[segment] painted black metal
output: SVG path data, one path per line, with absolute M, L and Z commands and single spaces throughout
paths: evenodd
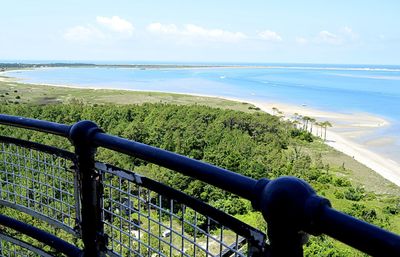
M 241 248 L 244 244 L 245 246 L 246 241 L 245 238 L 242 238 L 236 245 L 236 243 L 232 245 L 229 247 L 230 249 L 227 249 L 221 252 L 220 255 L 222 257 L 229 257 L 234 256 L 234 252 L 231 249 L 235 248 L 236 247 Z M 263 256 L 265 256 L 264 254 Z
M 260 231 L 236 219 L 222 211 L 215 208 L 197 199 L 175 189 L 148 178 L 123 169 L 121 169 L 111 165 L 102 163 L 96 163 L 99 165 L 103 166 L 102 170 L 105 170 L 109 173 L 120 176 L 124 173 L 123 177 L 128 180 L 140 185 L 164 196 L 165 197 L 176 200 L 181 203 L 195 210 L 199 213 L 209 217 L 217 221 L 223 222 L 223 225 L 227 227 L 233 231 L 249 240 L 249 244 L 259 249 L 259 252 L 254 254 L 253 256 L 262 256 L 259 254 L 264 254 L 268 249 L 266 243 L 266 235 Z
M 306 236 L 304 232 L 318 234 L 318 230 L 315 226 L 315 215 L 321 206 L 331 206 L 328 200 L 317 196 L 314 190 L 307 183 L 300 179 L 292 177 L 281 177 L 267 183 L 258 193 L 258 202 L 253 202 L 254 207 L 262 212 L 265 218 L 268 222 L 268 236 L 271 246 L 272 256 L 303 256 L 303 246 Z
M 400 256 L 400 238 L 399 236 L 345 214 L 332 209 L 330 202 L 326 199 L 316 195 L 315 191 L 305 182 L 300 179 L 292 177 L 280 177 L 266 184 L 263 190 L 259 194 L 259 201 L 255 208 L 261 210 L 268 223 L 268 236 L 271 246 L 272 256 L 303 256 L 303 251 L 302 246 L 304 242 L 305 236 L 302 231 L 315 235 L 326 234 L 359 250 L 374 256 Z
M 0 206 L 3 206 L 14 209 L 18 211 L 23 212 L 33 217 L 40 219 L 57 228 L 62 229 L 67 232 L 75 236 L 77 236 L 79 232 L 77 228 L 75 229 L 71 228 L 64 224 L 63 224 L 56 220 L 50 218 L 27 207 L 12 203 L 8 202 L 9 201 L 0 200 Z
M 353 217 L 339 212 L 329 207 L 324 207 L 317 221 L 317 225 L 324 233 L 357 249 L 373 256 L 400 256 L 400 236 L 399 236 Z
M 9 242 L 15 245 L 17 245 L 30 251 L 31 252 L 35 253 L 42 257 L 52 257 L 51 255 L 41 249 L 38 248 L 16 238 L 5 234 L 4 235 L 3 231 L 0 231 L 0 240 L 5 240 L 3 241 Z M 2 249 L 0 247 L 0 253 Z
M 100 181 L 101 177 L 97 172 L 95 168 L 95 161 L 94 157 L 96 152 L 96 148 L 92 143 L 92 137 L 94 133 L 101 131 L 96 124 L 90 121 L 81 121 L 72 126 L 69 132 L 69 138 L 74 146 L 77 159 L 77 169 L 79 173 L 81 192 L 81 221 L 82 240 L 85 246 L 84 253 L 84 257 L 100 256 L 102 255 L 102 251 L 105 250 L 104 231 L 102 220 L 102 213 L 101 198 L 103 193 Z
M 31 149 L 46 153 L 51 154 L 70 160 L 74 162 L 76 161 L 76 157 L 74 153 L 65 150 L 50 146 L 41 144 L 34 142 L 19 139 L 3 136 L 0 135 L 0 142 L 14 144 L 22 147 Z
M 67 137 L 69 133 L 70 126 L 62 124 L 46 121 L 28 118 L 13 116 L 4 114 L 0 114 L 0 124 L 6 125 L 23 128 L 42 132 L 49 133 L 60 136 Z
M 22 222 L 0 214 L 0 224 L 7 227 L 33 238 L 41 242 L 46 244 L 60 252 L 66 254 L 67 256 L 71 256 L 75 257 L 77 256 L 81 256 L 82 250 L 70 244 L 47 232 L 41 230 L 28 224 Z
M 99 146 L 113 150 L 130 155 L 155 164 L 174 170 L 191 177 L 198 179 L 202 181 L 238 195 L 244 198 L 251 200 L 253 196 L 253 189 L 258 181 L 251 178 L 215 166 L 174 153 L 154 147 L 103 133 L 95 133 L 93 136 L 94 143 Z

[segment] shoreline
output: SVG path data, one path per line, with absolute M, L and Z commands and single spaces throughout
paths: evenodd
M 306 107 L 279 103 L 271 103 L 249 102 L 266 112 L 272 114 L 272 108 L 279 106 L 278 109 L 282 111 L 286 114 L 292 115 L 296 113 L 318 119 L 330 121 L 334 127 L 327 129 L 325 143 L 338 151 L 347 155 L 376 172 L 384 178 L 400 187 L 400 164 L 386 156 L 377 153 L 371 150 L 365 145 L 356 142 L 356 139 L 375 132 L 378 129 L 387 127 L 391 125 L 389 121 L 379 117 L 364 113 L 350 114 L 344 114 L 317 110 Z M 312 132 L 316 137 L 319 131 L 316 129 Z M 383 142 L 387 140 L 385 137 L 379 139 Z M 351 131 L 346 131 L 346 129 Z
M 148 64 L 141 63 L 133 64 L 125 64 L 121 63 L 111 64 L 89 63 L 80 62 L 74 63 L 63 62 L 59 63 L 3 63 L 0 62 L 0 64 L 18 64 L 22 65 L 21 67 L 15 66 L 7 67 L 3 72 L 23 70 L 25 71 L 31 69 L 64 68 L 114 68 L 137 69 L 213 69 L 217 68 L 228 69 L 232 68 L 235 69 L 291 69 L 322 70 L 347 71 L 381 71 L 400 72 L 400 66 L 394 66 L 389 68 L 384 65 L 374 65 L 356 64 L 345 67 L 338 64 L 319 64 L 321 65 L 325 65 L 325 67 L 307 63 L 263 63 L 258 63 L 250 64 L 252 63 L 222 64 L 215 63 L 213 64 L 187 64 L 181 63 L 174 64 L 170 63 Z
M 333 112 L 323 111 L 303 106 L 293 105 L 280 102 L 256 101 L 246 100 L 238 98 L 226 97 L 211 95 L 176 92 L 155 91 L 126 89 L 121 89 L 109 87 L 99 87 L 93 86 L 89 87 L 72 85 L 66 85 L 38 83 L 28 83 L 12 77 L 2 76 L 0 81 L 11 82 L 15 82 L 28 85 L 35 85 L 98 90 L 111 90 L 126 91 L 166 93 L 216 98 L 239 102 L 245 102 L 254 105 L 264 112 L 274 115 L 273 108 L 277 108 L 285 114 L 284 118 L 288 119 L 296 113 L 314 118 L 320 121 L 328 121 L 332 123 L 334 127 L 327 129 L 327 139 L 324 143 L 345 154 L 353 158 L 395 184 L 400 187 L 400 164 L 393 160 L 383 155 L 370 150 L 367 145 L 362 145 L 355 140 L 373 132 L 378 129 L 390 126 L 390 122 L 380 117 L 365 113 L 346 114 Z M 318 132 L 316 128 L 313 133 L 316 137 Z M 384 142 L 386 138 L 379 139 Z

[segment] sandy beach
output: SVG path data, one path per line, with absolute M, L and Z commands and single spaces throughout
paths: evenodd
M 359 144 L 359 139 L 372 134 L 378 129 L 390 126 L 389 121 L 379 117 L 364 113 L 346 114 L 321 111 L 310 108 L 306 106 L 299 106 L 279 103 L 263 102 L 250 102 L 269 114 L 273 114 L 274 107 L 281 111 L 285 117 L 290 117 L 297 113 L 301 115 L 314 118 L 318 121 L 328 121 L 334 125 L 327 129 L 326 144 L 345 154 L 350 156 L 359 162 L 370 168 L 388 180 L 399 186 L 400 186 L 400 164 L 390 158 L 369 149 L 375 145 L 382 145 L 390 143 L 393 140 L 389 137 L 384 137 L 376 139 L 366 144 Z M 320 130 L 314 128 L 313 133 L 315 135 L 320 134 Z

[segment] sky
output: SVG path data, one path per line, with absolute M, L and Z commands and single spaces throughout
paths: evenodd
M 155 0 L 150 1 L 140 0 L 85 0 L 36 0 L 0 0 L 1 11 L 0 20 L 0 60 L 47 60 L 129 62 L 133 63 L 150 62 L 211 63 L 316 63 L 349 64 L 377 64 L 400 65 L 400 1 L 396 0 L 377 1 L 309 0 L 296 1 L 292 0 L 203 0 L 199 1 Z

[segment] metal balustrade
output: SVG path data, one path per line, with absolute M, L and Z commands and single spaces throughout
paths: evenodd
M 25 243 L 6 235 L 0 234 L 0 256 L 8 257 L 23 256 L 30 256 L 34 257 L 38 256 L 51 257 L 51 255 L 42 250 L 38 248 Z
M 249 248 L 253 251 L 264 248 L 266 236 L 261 232 L 198 200 L 153 180 L 112 166 L 97 162 L 95 166 L 101 176 L 101 182 L 104 188 L 103 207 L 103 220 L 105 232 L 109 235 L 107 248 L 110 255 L 127 256 L 131 255 L 148 256 L 155 254 L 159 256 L 219 256 L 247 256 Z
M 400 237 L 394 234 L 335 210 L 330 205 L 328 200 L 317 195 L 308 184 L 298 178 L 284 177 L 273 180 L 262 179 L 258 181 L 224 169 L 150 146 L 106 134 L 91 121 L 78 122 L 72 126 L 0 114 L 0 124 L 48 133 L 68 138 L 74 147 L 74 153 L 45 145 L 0 135 L 0 214 L 0 256 L 222 256 L 303 256 L 302 247 L 306 234 L 316 235 L 325 234 L 374 256 L 400 256 Z M 100 147 L 126 154 L 170 169 L 212 185 L 251 201 L 254 208 L 262 212 L 268 224 L 268 235 L 203 202 L 175 189 L 143 176 L 96 160 L 95 153 Z
M 69 232 L 76 235 L 80 218 L 79 201 L 79 189 L 78 185 L 77 174 L 74 169 L 74 154 L 54 148 L 33 143 L 26 144 L 24 141 L 0 136 L 0 165 L 1 169 L 0 178 L 0 191 L 1 195 L 0 200 L 1 205 L 10 207 L 44 220 L 53 225 Z

